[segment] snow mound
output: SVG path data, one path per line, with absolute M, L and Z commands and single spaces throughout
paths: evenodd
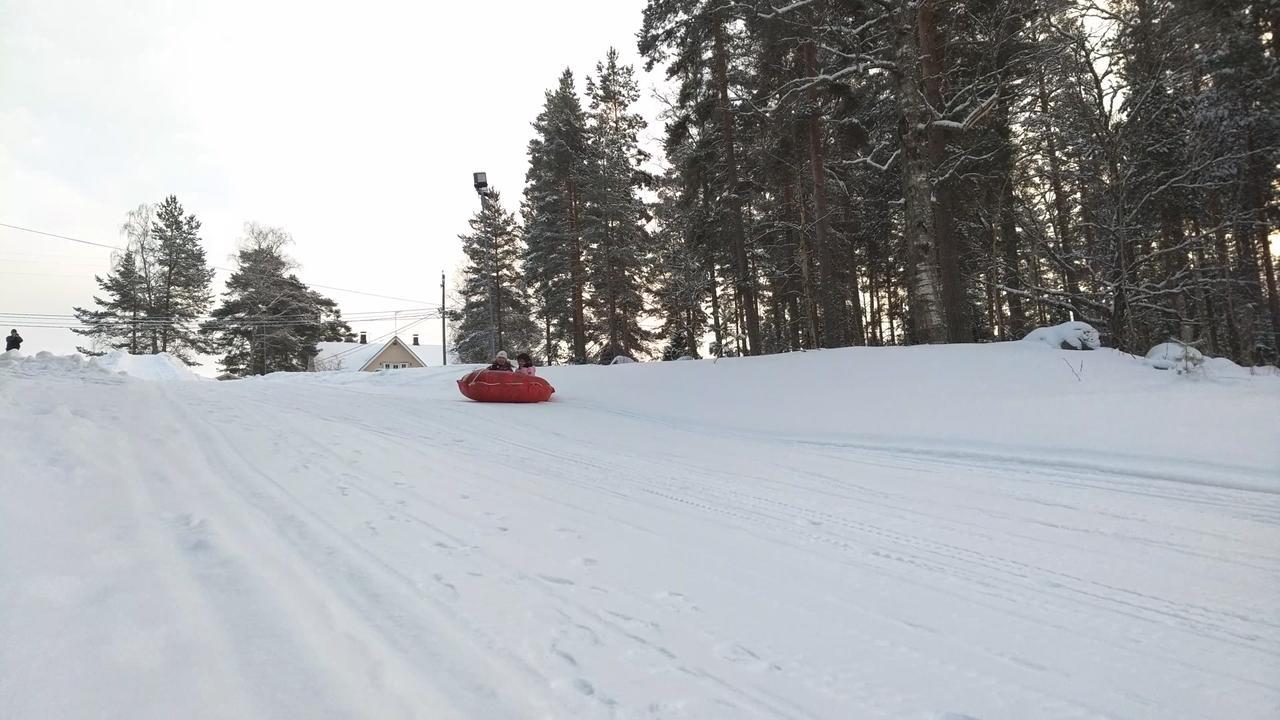
M 688 355 L 683 355 L 679 357 L 678 356 L 677 361 L 692 361 L 696 359 L 692 356 Z
M 104 369 L 125 374 L 137 379 L 156 382 L 178 382 L 197 381 L 202 379 L 179 359 L 167 353 L 162 353 L 151 355 L 133 355 L 118 349 L 91 361 Z
M 1026 335 L 1021 341 L 1028 342 L 1042 342 L 1056 349 L 1073 350 L 1095 350 L 1101 347 L 1101 341 L 1097 330 L 1087 323 L 1076 321 L 1069 321 L 1053 326 L 1037 328 Z
M 33 355 L 26 355 L 18 351 L 8 351 L 0 355 L 0 375 L 8 375 L 17 377 L 60 376 L 80 377 L 87 379 L 101 379 L 111 376 L 105 369 L 77 354 L 62 356 L 43 350 Z
M 616 365 L 636 363 L 637 362 L 635 359 L 625 355 L 618 355 L 612 359 L 612 361 L 608 364 L 612 365 Z
M 1175 369 L 1190 369 L 1198 367 L 1205 363 L 1205 356 L 1196 348 L 1177 342 L 1168 342 L 1155 345 L 1145 356 L 1147 362 L 1151 367 L 1162 370 Z

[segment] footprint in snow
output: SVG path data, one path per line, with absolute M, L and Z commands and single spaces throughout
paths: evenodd
M 539 574 L 538 577 L 547 582 L 560 585 L 571 586 L 575 585 L 574 581 L 566 578 L 554 576 Z
M 664 591 L 655 593 L 653 597 L 674 610 L 681 611 L 701 612 L 701 608 L 689 600 L 684 594 L 673 591 Z
M 455 585 L 445 580 L 445 578 L 440 574 L 434 574 L 433 579 L 448 591 L 452 598 L 457 599 L 460 595 Z

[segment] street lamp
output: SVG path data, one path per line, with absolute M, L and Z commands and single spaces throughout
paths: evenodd
M 491 232 L 493 270 L 494 274 L 490 305 L 491 319 L 490 342 L 490 358 L 495 357 L 501 340 L 501 333 L 499 325 L 499 291 L 500 285 L 498 259 L 497 232 Z M 480 198 L 482 217 L 485 210 L 485 200 L 491 193 L 487 180 L 487 172 L 473 172 L 473 185 Z M 485 228 L 483 216 L 481 228 Z

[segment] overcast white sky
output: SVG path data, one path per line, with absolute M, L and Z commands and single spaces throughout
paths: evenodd
M 438 303 L 441 270 L 452 280 L 462 258 L 457 237 L 477 204 L 470 173 L 483 169 L 514 211 L 522 188 L 531 121 L 565 65 L 582 80 L 611 45 L 638 66 L 635 41 L 645 0 L 489 0 L 483 3 L 368 0 L 362 3 L 272 0 L 169 1 L 5 0 L 0 5 L 0 221 L 104 243 L 119 243 L 118 227 L 129 209 L 172 193 L 201 219 L 210 264 L 226 266 L 245 220 L 280 226 L 291 232 L 304 281 Z M 62 313 L 91 300 L 94 273 L 107 271 L 110 252 L 0 227 L 0 312 Z M 78 339 L 66 331 L 21 328 L 27 351 L 71 352 Z M 414 307 L 406 303 L 332 292 L 346 313 Z M 658 104 L 649 97 L 659 75 L 641 75 L 644 113 L 653 122 Z M 439 322 L 422 324 L 423 342 L 438 343 Z M 360 326 L 374 336 L 392 330 L 388 324 Z M 654 121 L 647 142 L 655 143 L 661 127 Z

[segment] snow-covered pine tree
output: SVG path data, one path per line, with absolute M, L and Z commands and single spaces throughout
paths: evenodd
M 140 261 L 132 249 L 127 249 L 115 259 L 114 267 L 105 277 L 94 276 L 103 295 L 93 297 L 98 309 L 73 308 L 74 315 L 82 327 L 72 329 L 73 333 L 90 338 L 91 347 L 76 347 L 79 352 L 92 356 L 103 355 L 107 349 L 121 349 L 133 354 L 143 354 L 149 351 L 147 314 L 149 307 L 144 279 L 139 267 Z
M 238 375 L 258 375 L 273 372 L 307 370 L 317 353 L 317 342 L 340 341 L 350 336 L 351 331 L 333 300 L 310 289 L 295 274 L 296 264 L 284 251 L 292 242 L 292 237 L 282 229 L 248 223 L 236 257 L 236 269 L 228 280 L 221 305 L 211 313 L 211 319 L 202 326 L 212 351 L 223 353 L 220 362 L 226 372 Z
M 640 323 L 645 311 L 645 292 L 653 257 L 645 224 L 649 216 L 638 191 L 650 182 L 643 166 L 649 157 L 639 146 L 639 132 L 645 126 L 644 119 L 631 108 L 640 95 L 632 67 L 619 64 L 617 50 L 611 48 L 587 83 L 589 159 L 587 163 L 582 230 L 586 243 L 587 276 L 591 292 L 589 301 L 603 340 L 597 358 L 606 364 L 618 355 L 646 355 L 653 334 Z
M 654 209 L 659 229 L 654 235 L 655 247 L 655 283 L 654 290 L 655 310 L 662 323 L 657 336 L 663 341 L 662 360 L 674 360 L 684 356 L 698 357 L 707 322 L 703 304 L 707 296 L 708 279 L 695 249 L 691 247 L 691 223 L 679 216 L 691 210 L 683 205 L 676 185 L 679 176 L 674 170 L 665 176 L 659 191 L 658 202 Z
M 526 351 L 537 356 L 543 337 L 532 316 L 526 283 L 517 268 L 523 250 L 518 227 L 514 217 L 501 206 L 499 193 L 492 191 L 482 198 L 482 209 L 470 218 L 471 232 L 459 236 L 467 259 L 460 290 L 461 308 L 450 312 L 455 349 L 463 363 L 488 361 L 497 350 Z
M 543 110 L 533 123 L 535 134 L 528 147 L 529 164 L 523 202 L 525 251 L 523 268 L 530 291 L 545 327 L 545 350 L 547 363 L 557 362 L 563 349 L 570 359 L 583 360 L 587 356 L 588 330 L 585 312 L 585 273 L 581 227 L 582 182 L 586 167 L 585 115 L 575 88 L 572 72 L 566 68 L 554 90 L 547 92 Z
M 150 317 L 156 337 L 155 351 L 171 353 L 189 365 L 199 365 L 194 356 L 205 349 L 197 320 L 207 311 L 213 299 L 210 286 L 214 273 L 207 265 L 204 250 L 199 239 L 200 221 L 192 214 L 185 214 L 176 196 L 169 195 L 156 209 L 151 233 L 155 243 L 155 271 L 152 277 L 153 295 Z
M 157 206 L 141 205 L 130 213 L 121 229 L 127 240 L 125 251 L 116 258 L 111 272 L 97 280 L 106 297 L 94 297 L 99 309 L 73 308 L 77 319 L 84 326 L 74 331 L 92 339 L 92 347 L 78 348 L 88 354 L 101 354 L 106 349 L 124 349 L 134 354 L 170 353 L 191 365 L 197 365 L 194 355 L 204 350 L 196 322 L 213 301 L 210 286 L 214 272 L 207 267 L 199 236 L 200 222 L 192 215 L 186 215 L 175 196 L 170 196 Z
M 743 28 L 742 18 L 781 12 L 765 1 L 726 3 L 709 0 L 650 0 L 644 10 L 638 46 L 650 70 L 656 63 L 667 62 L 667 76 L 680 84 L 668 135 L 693 137 L 700 146 L 689 156 L 694 173 L 686 179 L 694 182 L 704 204 L 717 215 L 719 248 L 708 248 L 708 274 L 712 278 L 713 326 L 717 333 L 727 334 L 728 319 L 722 320 L 719 305 L 722 299 L 741 305 L 746 354 L 762 352 L 761 324 L 758 309 L 758 279 L 750 261 L 752 250 L 748 239 L 744 214 L 747 201 L 743 188 L 737 135 L 741 118 L 746 115 L 733 99 L 751 95 L 751 88 L 743 88 L 734 80 L 741 49 L 738 35 Z M 715 282 L 717 258 L 722 254 L 728 259 L 733 299 L 722 293 Z M 793 3 L 791 7 L 803 7 L 807 3 Z

